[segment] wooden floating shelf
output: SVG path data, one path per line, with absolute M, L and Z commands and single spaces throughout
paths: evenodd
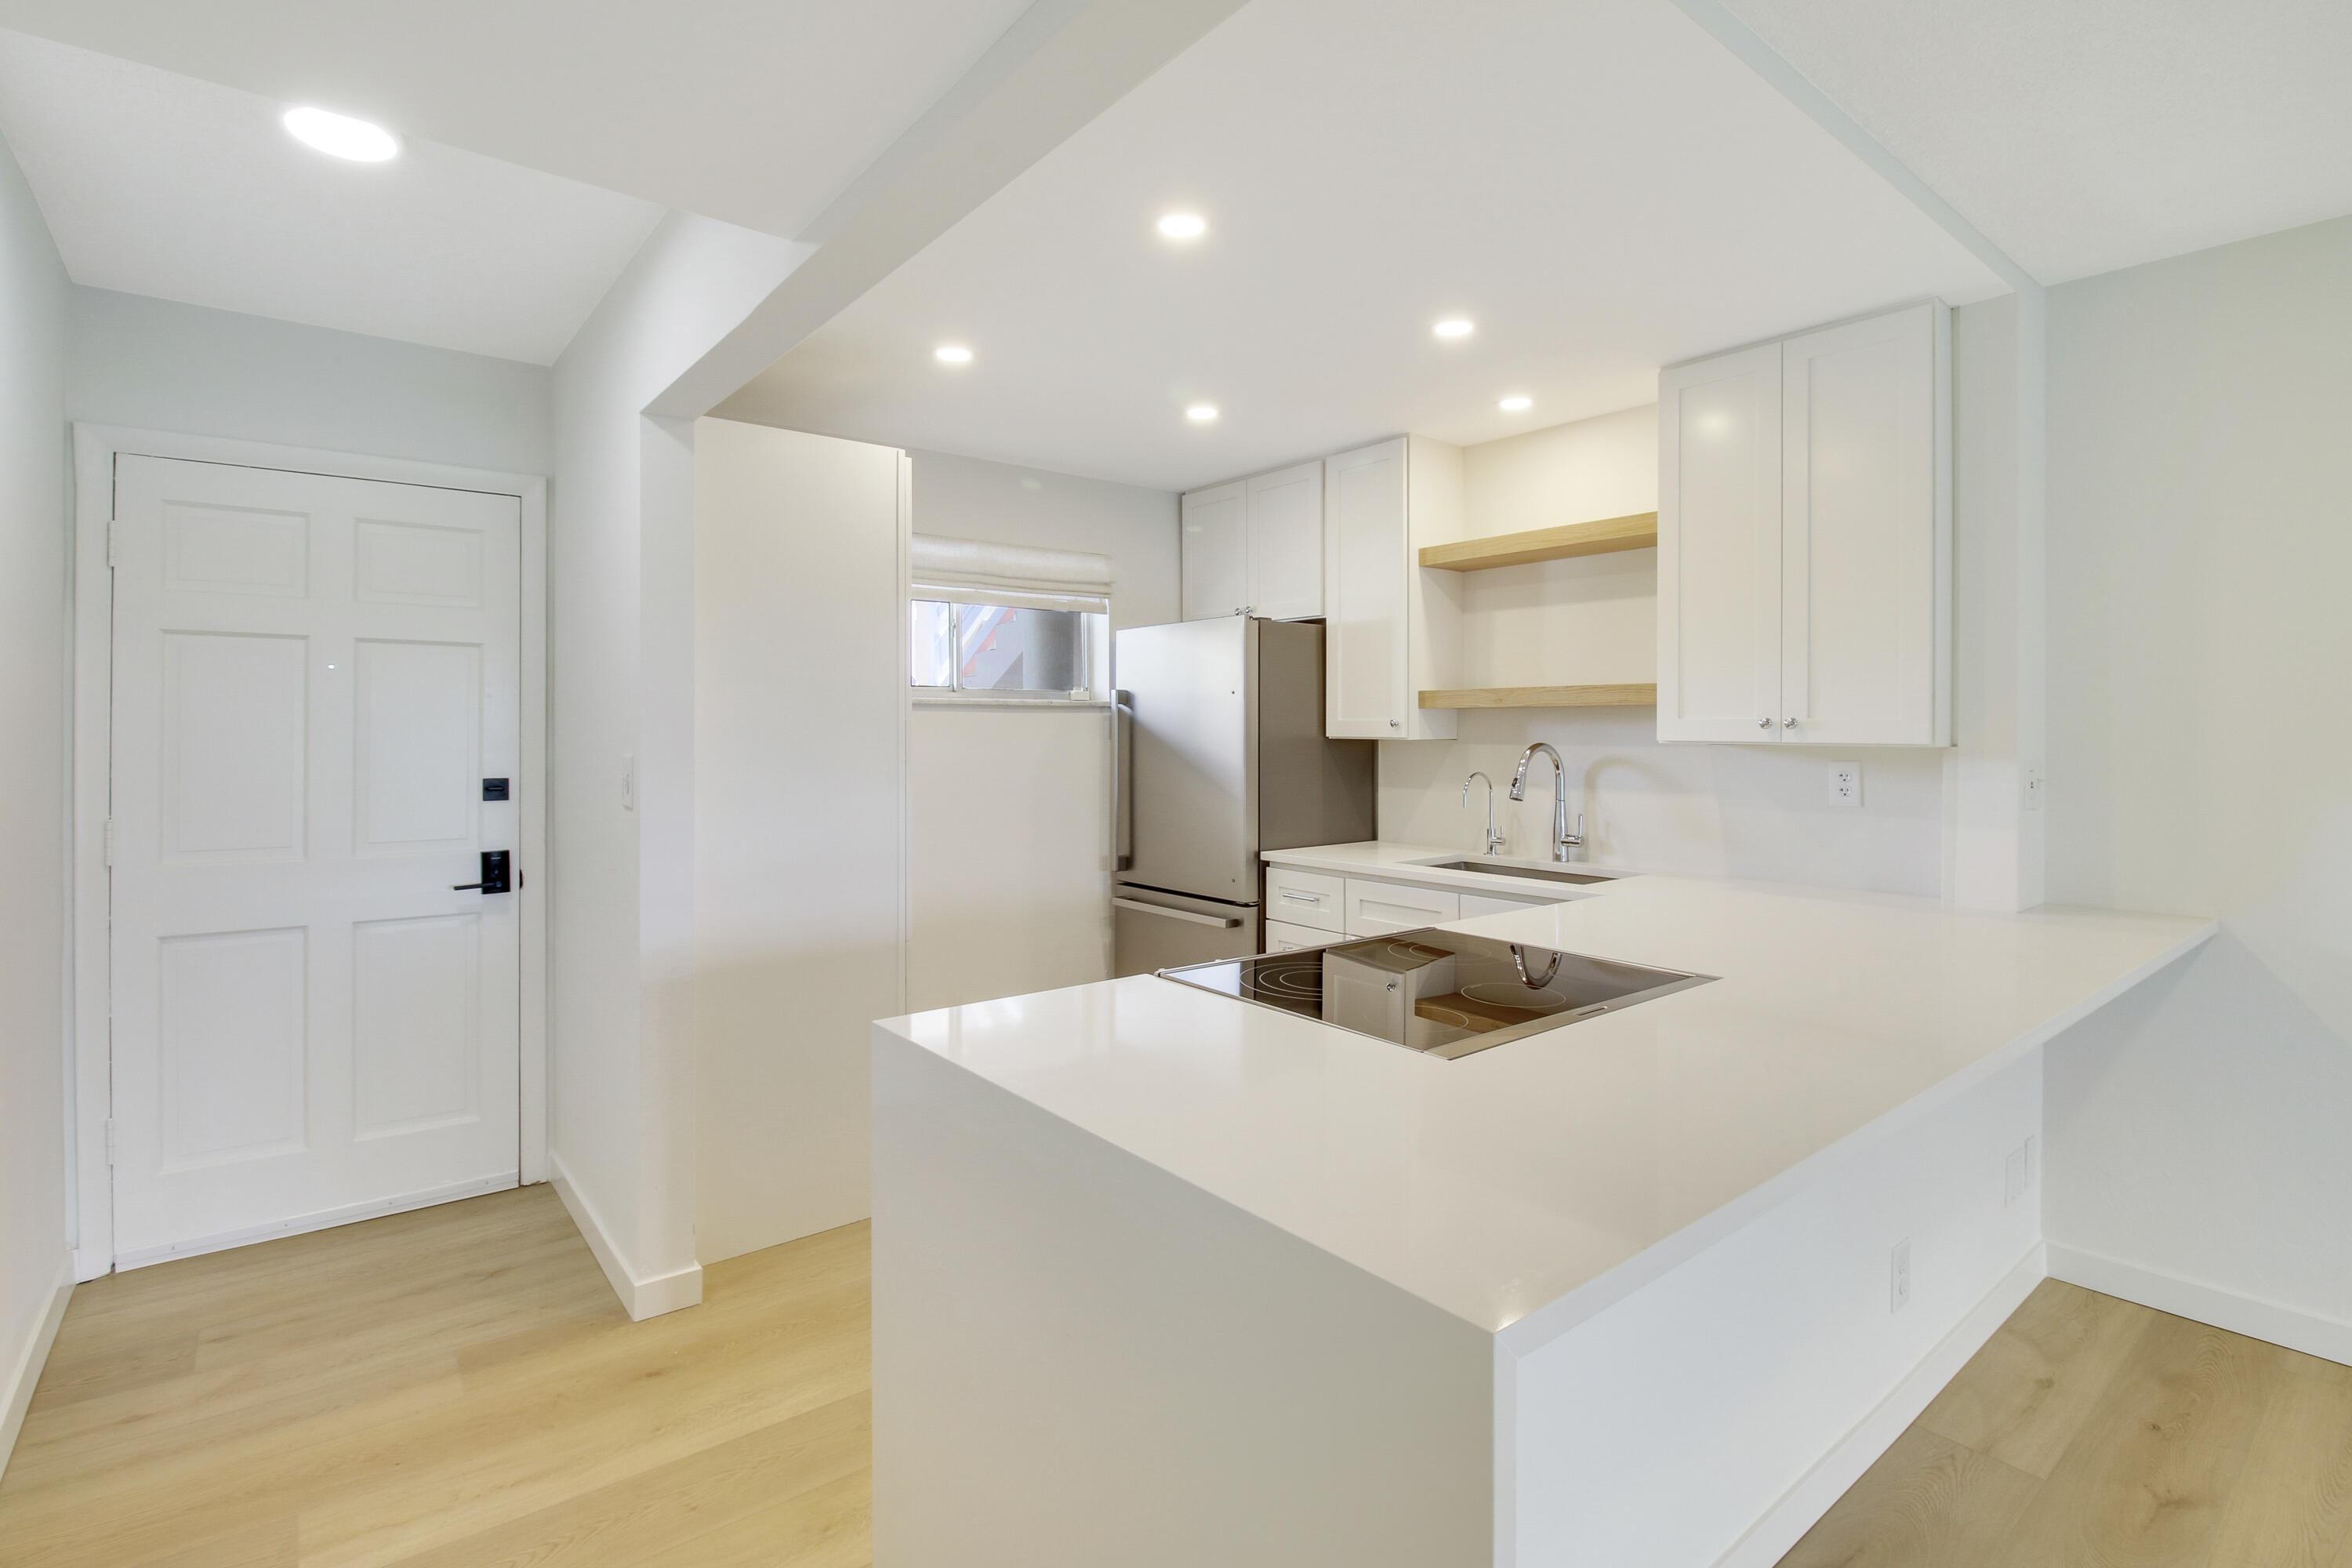
M 1654 547 L 1657 544 L 1657 515 L 1655 511 L 1424 547 L 1418 553 L 1423 567 L 1465 572 Z
M 1418 706 L 1424 709 L 1654 707 L 1657 689 L 1654 683 L 1438 689 L 1420 691 Z

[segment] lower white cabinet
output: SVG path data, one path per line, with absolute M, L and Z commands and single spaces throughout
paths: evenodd
M 1460 895 L 1460 918 L 1466 919 L 1487 915 L 1515 912 L 1534 908 L 1546 907 L 1554 900 L 1527 900 L 1495 898 L 1477 894 L 1465 893 Z
M 1344 917 L 1345 882 L 1339 877 L 1272 865 L 1266 871 L 1265 919 L 1338 933 L 1347 929 Z
M 1455 892 L 1349 878 L 1346 882 L 1346 934 L 1352 936 L 1375 936 L 1450 921 L 1462 918 L 1462 895 Z
M 1269 919 L 1265 923 L 1265 951 L 1270 953 L 1280 953 L 1325 944 L 1339 940 L 1340 933 L 1289 924 Z

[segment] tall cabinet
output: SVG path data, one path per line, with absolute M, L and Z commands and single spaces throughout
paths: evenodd
M 1419 565 L 1419 548 L 1459 541 L 1464 522 L 1462 451 L 1429 437 L 1407 435 L 1325 459 L 1323 577 L 1326 599 L 1327 734 L 1332 738 L 1453 739 L 1457 726 L 1454 709 L 1420 707 L 1420 691 L 1460 686 L 1462 576 Z
M 1950 744 L 1951 552 L 1948 310 L 1931 302 L 1671 368 L 1661 375 L 1660 423 L 1658 736 L 1661 741 L 1937 746 Z

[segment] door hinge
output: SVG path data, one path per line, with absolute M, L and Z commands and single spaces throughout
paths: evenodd
M 119 1164 L 119 1145 L 118 1122 L 110 1118 L 104 1122 L 106 1162 L 110 1167 Z
M 114 866 L 116 837 L 114 818 L 110 817 L 105 820 L 103 829 L 103 861 L 106 868 L 110 868 Z

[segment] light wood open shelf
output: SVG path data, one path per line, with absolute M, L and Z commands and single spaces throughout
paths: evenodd
M 1638 683 L 1437 689 L 1420 691 L 1418 706 L 1423 709 L 1644 707 L 1656 705 L 1655 683 Z
M 1654 511 L 1598 521 L 1423 547 L 1418 554 L 1421 566 L 1464 572 L 1653 547 L 1657 543 L 1657 515 Z

